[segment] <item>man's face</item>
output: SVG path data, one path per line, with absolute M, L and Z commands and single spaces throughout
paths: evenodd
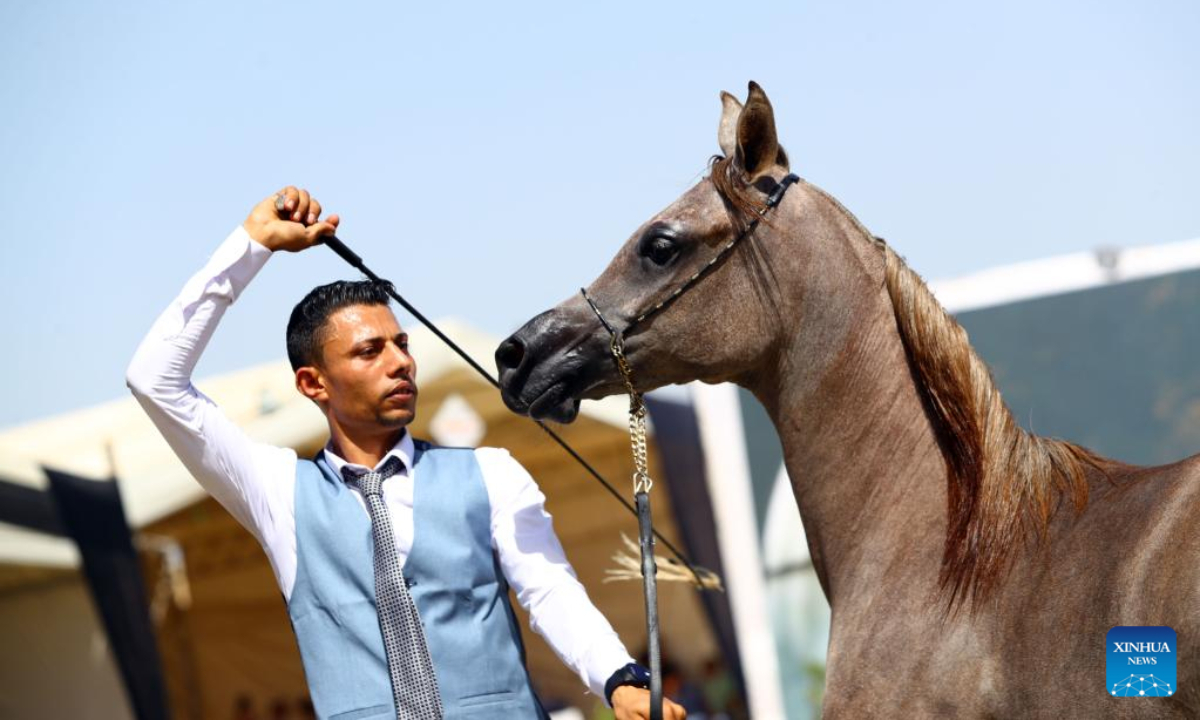
M 415 417 L 417 395 L 415 362 L 408 351 L 408 339 L 389 307 L 382 305 L 356 305 L 341 309 L 330 316 L 327 323 L 320 372 L 324 380 L 328 410 L 343 429 L 358 428 L 368 432 L 385 428 L 396 429 L 408 425 Z

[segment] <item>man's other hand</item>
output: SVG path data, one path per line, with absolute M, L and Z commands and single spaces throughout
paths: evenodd
M 650 720 L 650 690 L 629 686 L 619 686 L 612 693 L 612 706 L 616 720 Z M 681 706 L 664 697 L 663 702 L 663 720 L 685 720 L 687 713 Z
M 325 220 L 321 220 L 322 205 L 304 189 L 289 186 L 256 205 L 242 225 L 253 239 L 272 251 L 281 250 L 298 252 L 320 243 L 323 237 L 334 235 L 340 221 L 337 215 L 331 215 Z

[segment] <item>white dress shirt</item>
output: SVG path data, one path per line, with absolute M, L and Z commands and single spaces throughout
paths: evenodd
M 190 382 L 192 372 L 224 313 L 273 254 L 238 227 L 160 316 L 139 347 L 127 371 L 127 384 L 168 443 L 199 483 L 258 539 L 267 554 L 284 597 L 289 599 L 296 578 L 297 552 L 294 506 L 297 459 L 296 451 L 253 441 Z M 604 683 L 615 670 L 632 660 L 609 623 L 591 603 L 564 554 L 544 505 L 544 496 L 528 472 L 504 449 L 480 448 L 475 451 L 491 506 L 491 538 L 504 574 L 522 606 L 529 612 L 531 625 L 591 691 L 603 697 Z M 383 490 L 401 562 L 405 561 L 413 543 L 413 442 L 407 431 L 389 453 L 404 461 L 404 470 L 383 483 Z M 349 464 L 328 445 L 322 452 L 337 472 Z M 364 498 L 355 487 L 354 494 L 367 512 Z

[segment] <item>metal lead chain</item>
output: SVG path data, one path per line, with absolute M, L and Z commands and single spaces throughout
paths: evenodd
M 623 342 L 619 334 L 613 334 L 610 349 L 620 372 L 630 399 L 629 416 L 629 428 L 632 454 L 634 459 L 635 469 L 633 476 L 634 493 L 649 492 L 653 485 L 653 481 L 648 472 L 646 419 L 647 412 L 642 399 L 642 394 L 636 391 L 633 380 L 632 371 L 623 350 Z
M 631 445 L 635 466 L 633 481 L 639 526 L 639 542 L 647 624 L 647 649 L 650 666 L 650 720 L 663 720 L 663 697 L 656 580 L 657 575 L 649 493 L 653 483 L 648 472 L 646 430 L 646 410 L 641 393 L 636 391 L 630 366 L 624 352 L 622 335 L 613 331 L 610 349 L 621 375 L 630 399 L 629 426 Z

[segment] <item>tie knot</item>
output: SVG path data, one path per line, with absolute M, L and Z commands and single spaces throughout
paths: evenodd
M 346 482 L 359 488 L 364 496 L 381 495 L 383 481 L 395 474 L 404 466 L 398 457 L 392 455 L 380 469 L 356 474 L 350 467 L 343 467 L 343 474 Z

